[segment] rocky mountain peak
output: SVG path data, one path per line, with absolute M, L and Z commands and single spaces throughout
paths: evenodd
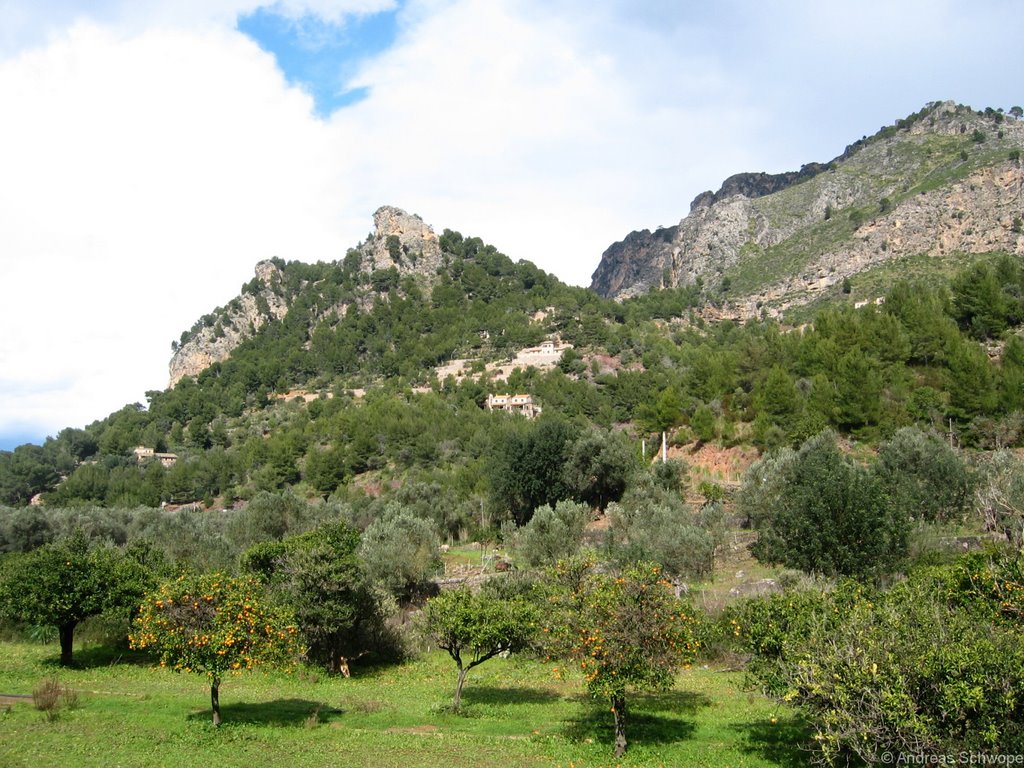
M 381 206 L 374 214 L 374 231 L 361 248 L 364 267 L 370 271 L 395 267 L 400 274 L 410 274 L 433 275 L 442 262 L 439 240 L 433 229 L 418 216 L 392 206 Z
M 258 262 L 255 267 L 255 278 L 244 286 L 240 294 L 226 305 L 203 317 L 173 345 L 174 352 L 169 365 L 169 386 L 173 387 L 183 378 L 197 375 L 210 366 L 228 359 L 234 349 L 257 333 L 265 324 L 282 320 L 287 313 L 296 289 L 293 280 L 286 279 L 286 263 L 278 258 Z M 368 273 L 394 268 L 402 276 L 413 275 L 423 279 L 427 286 L 443 264 L 439 237 L 420 217 L 393 206 L 382 206 L 373 214 L 374 229 L 365 242 L 354 249 L 360 256 L 359 270 Z M 319 308 L 320 316 L 332 313 L 341 317 L 346 311 L 351 297 L 340 303 Z M 370 301 L 364 295 L 360 301 Z

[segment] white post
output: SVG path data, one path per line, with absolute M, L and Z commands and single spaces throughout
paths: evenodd
M 662 436 L 662 459 L 663 463 L 667 463 L 667 447 L 666 432 L 663 431 Z

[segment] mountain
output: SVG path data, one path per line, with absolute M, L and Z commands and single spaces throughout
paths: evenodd
M 193 503 L 225 507 L 266 492 L 345 500 L 367 522 L 364 505 L 393 495 L 422 505 L 453 538 L 512 509 L 494 494 L 511 478 L 537 489 L 558 489 L 561 480 L 508 469 L 510 446 L 539 451 L 560 467 L 572 445 L 575 458 L 598 457 L 597 445 L 664 432 L 687 451 L 791 447 L 829 427 L 870 445 L 886 439 L 902 426 L 915 425 L 982 449 L 1024 445 L 1024 289 L 1019 116 L 938 103 L 847 148 L 837 159 L 790 174 L 740 174 L 696 200 L 689 215 L 675 228 L 633 234 L 607 252 L 595 280 L 602 293 L 566 285 L 526 260 L 514 261 L 478 237 L 434 230 L 419 217 L 392 207 L 379 208 L 367 239 L 330 262 L 262 261 L 236 298 L 200 318 L 174 345 L 170 386 L 81 429 L 65 429 L 44 444 L 0 452 L 0 504 L 24 505 L 37 496 L 48 505 L 150 506 Z M 535 421 L 488 408 L 493 396 L 512 393 L 544 412 Z M 755 322 L 708 322 L 757 315 Z
M 169 387 L 174 387 L 183 377 L 196 375 L 215 363 L 227 360 L 233 351 L 266 324 L 282 320 L 288 312 L 291 300 L 302 286 L 303 281 L 286 287 L 285 263 L 279 259 L 261 261 L 255 267 L 255 278 L 243 287 L 241 294 L 224 307 L 205 316 L 174 345 L 174 353 L 169 365 Z M 364 242 L 348 252 L 346 263 L 350 269 L 397 276 L 418 275 L 430 282 L 442 265 L 442 254 L 438 236 L 420 217 L 391 206 L 382 206 L 374 213 L 374 230 Z M 344 315 L 351 302 L 341 301 L 331 303 L 320 312 L 319 320 L 329 314 Z
M 678 225 L 653 231 L 634 231 L 604 251 L 590 288 L 603 297 L 621 299 L 664 287 L 697 286 L 729 316 L 743 318 L 779 313 L 847 290 L 865 299 L 877 297 L 892 275 L 918 269 L 946 271 L 964 261 L 963 255 L 995 252 L 1024 253 L 1021 217 L 1024 212 L 1024 174 L 1019 157 L 1024 146 L 1024 124 L 1016 107 L 1007 115 L 991 109 L 980 112 L 950 102 L 931 103 L 920 111 L 850 145 L 831 162 L 806 164 L 800 171 L 781 174 L 747 173 L 729 177 L 718 191 L 699 194 Z

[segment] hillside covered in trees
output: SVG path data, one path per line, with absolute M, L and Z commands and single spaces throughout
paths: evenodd
M 812 324 L 793 329 L 774 321 L 705 323 L 692 309 L 702 299 L 696 288 L 655 291 L 617 304 L 565 285 L 526 262 L 515 263 L 479 240 L 447 231 L 439 238 L 449 264 L 428 278 L 385 270 L 366 273 L 354 263 L 277 265 L 282 278 L 272 286 L 289 309 L 281 321 L 268 322 L 222 361 L 164 391 L 150 392 L 148 404 L 132 404 L 82 429 L 68 428 L 41 446 L 26 445 L 0 455 L 0 501 L 18 507 L 40 492 L 48 505 L 152 506 L 198 502 L 228 506 L 262 491 L 292 489 L 301 496 L 374 495 L 415 482 L 442 487 L 470 509 L 489 496 L 495 521 L 510 510 L 492 497 L 494 460 L 515 437 L 560 423 L 574 440 L 592 428 L 636 440 L 667 429 L 679 444 L 698 440 L 772 448 L 796 444 L 828 427 L 871 444 L 909 424 L 940 431 L 959 445 L 988 449 L 1019 445 L 1024 427 L 1024 342 L 1017 332 L 1024 317 L 1024 269 L 1020 258 L 1003 253 L 980 258 L 951 277 L 895 282 L 882 301 L 857 308 L 841 301 L 820 311 Z M 501 380 L 485 366 L 546 339 L 571 345 L 554 368 L 520 367 Z M 508 391 L 529 393 L 546 411 L 537 424 L 484 409 L 487 394 Z M 466 359 L 466 375 L 438 378 L 436 367 L 455 358 Z M 173 464 L 141 460 L 133 452 L 137 445 L 178 457 Z M 214 312 L 192 331 L 221 322 Z

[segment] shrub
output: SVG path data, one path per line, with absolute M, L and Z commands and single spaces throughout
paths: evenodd
M 56 720 L 61 709 L 75 709 L 78 704 L 78 694 L 72 689 L 63 684 L 55 677 L 46 677 L 33 690 L 32 697 L 34 707 L 42 712 L 48 721 Z
M 973 481 L 966 465 L 958 453 L 934 433 L 925 433 L 913 426 L 898 430 L 893 438 L 879 447 L 879 459 L 875 470 L 892 502 L 897 508 L 904 509 L 911 517 L 931 522 L 946 522 L 962 519 L 969 507 L 973 492 Z
M 839 451 L 834 433 L 827 431 L 805 442 L 798 453 L 783 452 L 776 458 L 755 464 L 749 471 L 738 498 L 740 510 L 747 515 L 760 536 L 751 549 L 759 559 L 814 573 L 865 577 L 889 572 L 906 557 L 909 520 L 905 510 L 896 509 L 889 503 L 881 483 L 873 474 Z
M 717 502 L 722 501 L 725 497 L 725 489 L 720 485 L 711 481 L 703 480 L 698 485 L 698 491 L 705 500 L 709 502 Z
M 650 474 L 654 484 L 666 490 L 677 493 L 682 491 L 688 479 L 689 469 L 686 463 L 677 459 L 672 459 L 663 462 L 659 461 L 651 465 Z
M 876 763 L 887 752 L 919 757 L 959 753 L 995 754 L 1019 752 L 1024 741 L 1024 706 L 1018 694 L 1024 684 L 1024 647 L 1019 627 L 1002 628 L 950 603 L 945 580 L 927 571 L 894 587 L 875 602 L 863 601 L 849 607 L 844 621 L 837 627 L 813 629 L 786 698 L 798 704 L 810 718 L 816 732 L 815 743 L 826 763 L 848 762 L 851 753 L 870 763 Z
M 543 506 L 538 508 L 529 522 L 516 532 L 514 552 L 528 566 L 552 565 L 560 559 L 569 557 L 577 553 L 582 542 L 586 523 L 589 517 L 590 509 L 587 505 L 568 501 L 561 501 L 553 506 Z
M 907 756 L 909 764 L 930 755 L 1018 753 L 1024 744 L 1024 704 L 1019 695 L 1024 678 L 1024 646 L 1020 627 L 1024 600 L 1024 564 L 1019 557 L 984 553 L 969 555 L 950 565 L 920 569 L 886 592 L 871 591 L 854 582 L 843 582 L 833 589 L 801 589 L 744 601 L 727 609 L 720 624 L 743 652 L 750 654 L 748 681 L 801 708 L 815 732 L 814 743 L 819 762 L 831 765 L 881 761 L 885 752 Z
M 748 684 L 759 688 L 767 694 L 782 697 L 792 686 L 797 666 L 811 637 L 815 632 L 830 631 L 840 624 L 851 606 L 867 598 L 868 592 L 863 585 L 847 581 L 832 590 L 825 585 L 800 586 L 765 597 L 752 597 L 729 606 L 722 615 L 721 622 L 726 638 L 730 637 L 738 650 L 750 656 L 746 668 Z

